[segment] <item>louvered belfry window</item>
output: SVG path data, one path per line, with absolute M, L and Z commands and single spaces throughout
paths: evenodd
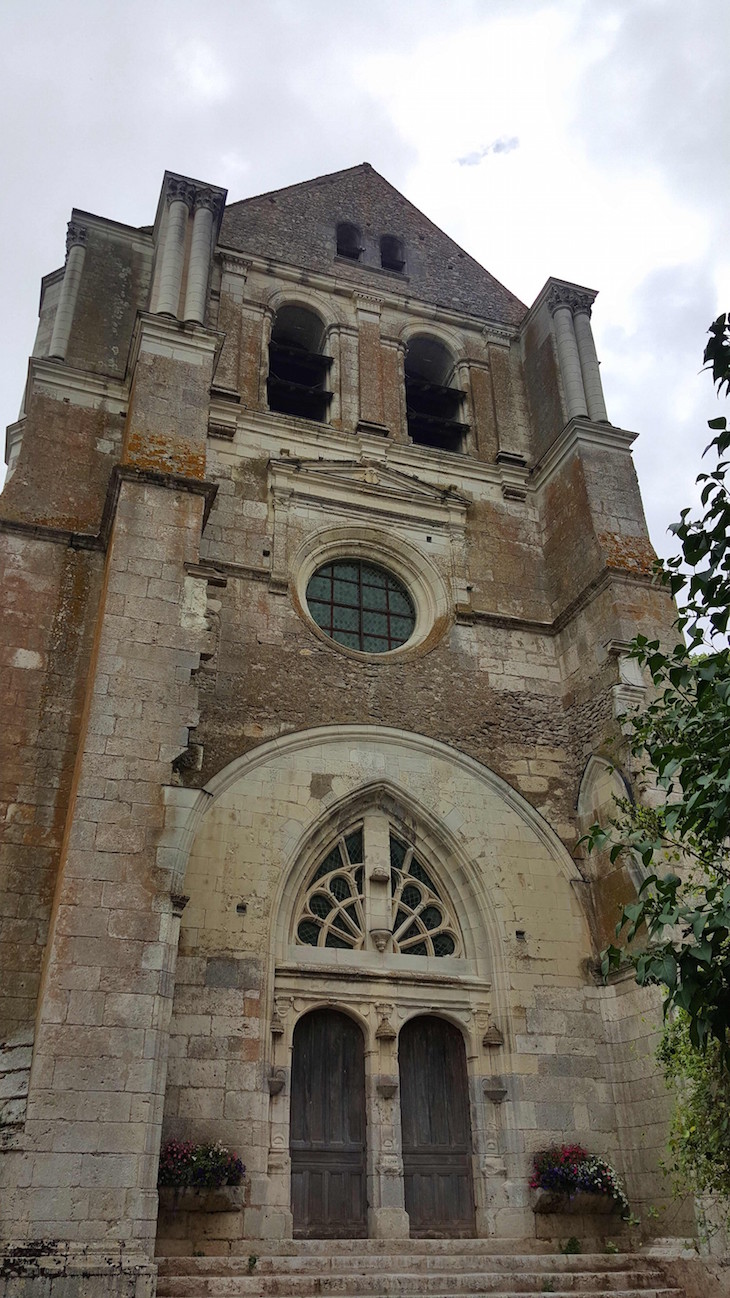
M 390 859 L 380 862 L 369 849 L 362 824 L 340 837 L 311 875 L 296 923 L 297 945 L 354 951 L 372 949 L 371 933 L 378 931 L 384 939 L 378 948 L 406 955 L 439 957 L 463 955 L 463 945 L 455 917 L 440 888 L 412 846 L 390 828 L 387 837 Z M 384 841 L 381 833 L 373 836 L 374 845 Z M 379 924 L 387 916 L 387 929 L 372 927 Z

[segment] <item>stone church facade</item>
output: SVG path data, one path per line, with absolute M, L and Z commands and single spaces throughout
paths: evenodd
M 317 1237 L 470 1236 L 526 1240 L 575 1231 L 532 1213 L 528 1190 L 531 1152 L 552 1142 L 580 1142 L 618 1165 L 634 1208 L 660 1206 L 663 1236 L 693 1229 L 668 1199 L 659 1169 L 668 1102 L 651 1060 L 657 1006 L 625 978 L 603 986 L 594 963 L 635 883 L 624 867 L 584 856 L 579 835 L 633 779 L 612 766 L 622 713 L 644 696 L 625 646 L 636 632 L 668 633 L 673 608 L 651 581 L 652 556 L 631 456 L 632 434 L 609 423 L 591 331 L 592 290 L 551 278 L 528 309 L 367 165 L 227 206 L 225 190 L 166 173 L 154 224 L 140 229 L 73 210 L 65 266 L 46 277 L 21 417 L 8 431 L 9 478 L 0 503 L 6 689 L 1 987 L 2 1234 L 10 1275 L 64 1273 L 67 1295 L 91 1273 L 112 1293 L 151 1294 L 156 1252 L 240 1249 L 241 1241 Z M 161 1139 L 222 1140 L 247 1163 L 242 1211 L 158 1213 L 157 1168 Z

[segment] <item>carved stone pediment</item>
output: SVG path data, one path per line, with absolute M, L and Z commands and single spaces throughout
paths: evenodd
M 363 458 L 359 460 L 309 460 L 284 457 L 269 463 L 270 484 L 275 499 L 303 499 L 329 510 L 338 509 L 346 513 L 367 510 L 368 514 L 391 514 L 412 521 L 419 518 L 441 524 L 458 522 L 462 527 L 468 505 L 468 498 L 453 484 L 435 484 L 392 467 L 381 460 Z

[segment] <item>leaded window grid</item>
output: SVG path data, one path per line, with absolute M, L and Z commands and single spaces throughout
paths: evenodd
M 367 653 L 381 654 L 399 648 L 411 638 L 416 625 L 416 615 L 413 601 L 405 585 L 390 571 L 370 561 L 350 557 L 333 560 L 319 567 L 310 578 L 306 590 L 307 607 L 314 621 L 328 637 L 344 647 Z

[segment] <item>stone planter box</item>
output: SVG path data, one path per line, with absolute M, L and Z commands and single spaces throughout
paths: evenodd
M 167 1186 L 158 1188 L 160 1210 L 171 1212 L 189 1211 L 209 1213 L 224 1212 L 240 1212 L 244 1206 L 244 1185 L 231 1186 L 225 1185 L 216 1188 L 171 1187 Z
M 584 1216 L 609 1215 L 620 1212 L 620 1203 L 607 1195 L 578 1191 L 572 1194 L 539 1188 L 530 1191 L 532 1211 L 539 1214 L 586 1215 Z

